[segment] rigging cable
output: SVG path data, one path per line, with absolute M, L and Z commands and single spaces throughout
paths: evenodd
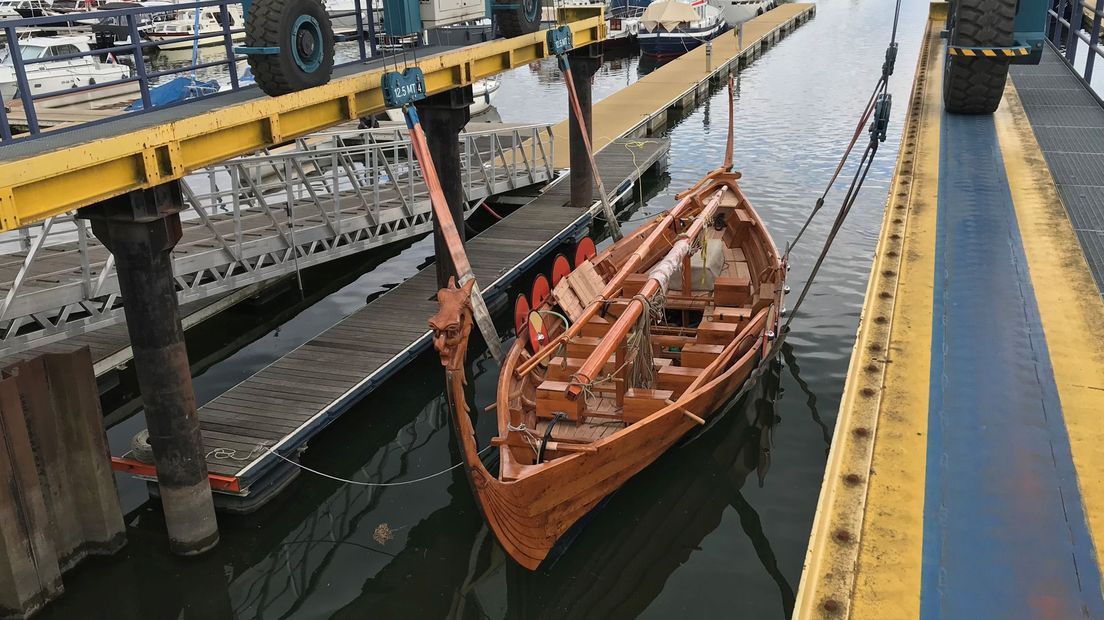
M 827 187 L 795 239 L 789 244 L 782 260 L 785 269 L 790 252 L 817 212 L 823 205 L 824 198 L 836 180 L 868 118 L 872 115 L 874 119 L 869 126 L 870 140 L 863 154 L 824 244 L 791 312 L 763 356 L 763 361 L 754 368 L 739 390 L 731 397 L 730 402 L 736 402 L 750 391 L 771 366 L 769 362 L 781 350 L 790 330 L 790 326 L 813 283 L 868 174 L 879 144 L 885 140 L 891 103 L 891 97 L 887 91 L 889 77 L 893 72 L 898 46 L 896 39 L 897 25 L 900 13 L 901 0 L 897 0 L 891 39 L 887 48 L 881 74 L 873 93 L 860 119 L 859 127 Z M 712 416 L 696 435 L 682 445 L 688 445 L 724 416 Z

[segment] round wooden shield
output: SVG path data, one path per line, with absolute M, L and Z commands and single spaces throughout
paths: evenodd
M 528 328 L 530 349 L 535 353 L 544 346 L 548 339 L 546 329 L 543 323 L 543 319 L 539 312 L 535 311 L 530 311 L 528 318 Z
M 527 323 L 530 307 L 527 299 L 525 295 L 521 293 L 516 300 L 514 310 L 515 334 L 519 336 L 524 332 Z
M 589 237 L 585 237 L 577 244 L 575 255 L 575 266 L 577 267 L 583 262 L 596 256 L 596 247 L 593 240 Z
M 571 265 L 567 258 L 562 254 L 558 254 L 554 260 L 552 268 L 552 276 L 551 281 L 552 287 L 556 286 L 562 278 L 568 275 L 572 269 Z
M 547 277 L 542 274 L 537 276 L 532 286 L 531 299 L 531 308 L 534 310 L 538 309 L 551 294 L 551 288 Z

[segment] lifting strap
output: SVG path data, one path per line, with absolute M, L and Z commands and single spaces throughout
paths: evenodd
M 416 111 L 412 105 L 407 104 L 402 107 L 410 133 L 411 144 L 416 158 L 421 166 L 424 180 L 428 190 L 434 215 L 448 248 L 452 264 L 458 275 L 459 285 L 463 286 L 466 282 L 475 278 L 460 236 L 429 153 L 426 138 Z M 503 356 L 501 343 L 477 282 L 471 293 L 471 303 L 475 320 L 493 357 L 501 363 Z

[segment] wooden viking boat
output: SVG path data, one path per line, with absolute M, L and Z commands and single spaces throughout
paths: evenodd
M 737 183 L 741 173 L 732 171 L 732 118 L 724 164 L 677 197 L 677 205 L 600 253 L 593 253 L 593 244 L 581 244 L 573 269 L 562 256 L 556 260 L 552 285 L 537 283 L 531 310 L 524 298 L 517 303 L 518 337 L 502 363 L 495 402 L 499 435 L 491 440 L 501 456 L 497 476 L 482 464 L 465 400 L 464 362 L 472 321 L 470 292 L 474 282 L 439 290 L 440 312 L 429 320 L 445 370 L 454 424 L 475 496 L 492 531 L 510 556 L 527 569 L 536 569 L 566 532 L 595 506 L 688 433 L 719 414 L 766 356 L 780 317 L 786 268 L 768 232 Z

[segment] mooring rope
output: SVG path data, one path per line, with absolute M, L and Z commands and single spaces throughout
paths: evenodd
M 866 105 L 850 142 L 827 185 L 795 238 L 787 246 L 781 262 L 787 267 L 790 254 L 817 213 L 824 204 L 826 196 L 837 180 L 857 141 L 862 129 L 871 118 L 869 130 L 870 139 L 859 162 L 851 182 L 811 272 L 772 349 L 777 348 L 785 338 L 791 324 L 808 293 L 844 221 L 849 213 L 866 178 L 880 143 L 885 141 L 892 97 L 888 93 L 889 78 L 893 74 L 898 46 L 896 39 L 901 4 L 901 0 L 896 0 L 891 39 L 886 49 L 881 74 Z
M 860 160 L 858 167 L 819 255 L 793 309 L 782 327 L 763 354 L 762 360 L 752 371 L 741 387 L 730 399 L 734 403 L 744 396 L 758 383 L 758 379 L 768 371 L 774 358 L 782 349 L 790 330 L 789 326 L 794 319 L 844 221 L 854 203 L 858 193 L 869 172 L 878 143 L 884 139 L 885 125 L 871 127 L 871 139 Z M 891 41 L 886 52 L 886 59 L 872 99 L 876 102 L 879 94 L 885 94 L 889 77 L 892 73 L 897 48 L 896 37 L 897 23 L 900 12 L 901 0 L 897 0 Z M 725 416 L 713 416 L 701 430 L 708 429 Z M 859 128 L 864 125 L 869 115 L 867 104 Z M 810 221 L 822 204 L 823 195 L 809 217 Z M 704 435 L 703 431 L 688 440 L 685 445 Z M 838 169 L 824 194 L 828 191 L 838 175 Z M 788 256 L 793 244 L 788 245 L 783 261 Z M 845 161 L 851 150 L 850 145 L 844 156 Z M 887 122 L 888 117 L 874 121 Z M 801 232 L 807 227 L 807 221 Z
M 263 443 L 258 445 L 244 457 L 237 456 L 237 450 L 228 448 L 217 448 L 207 452 L 207 458 L 228 459 L 238 461 L 244 461 L 251 460 L 259 452 L 265 451 L 304 471 L 335 481 L 356 486 L 373 487 L 391 487 L 404 486 L 421 482 L 438 477 L 454 470 L 464 465 L 464 460 L 446 469 L 416 479 L 396 482 L 376 483 L 359 481 L 343 478 L 322 472 L 285 457 Z M 494 446 L 488 445 L 476 454 L 481 456 Z

